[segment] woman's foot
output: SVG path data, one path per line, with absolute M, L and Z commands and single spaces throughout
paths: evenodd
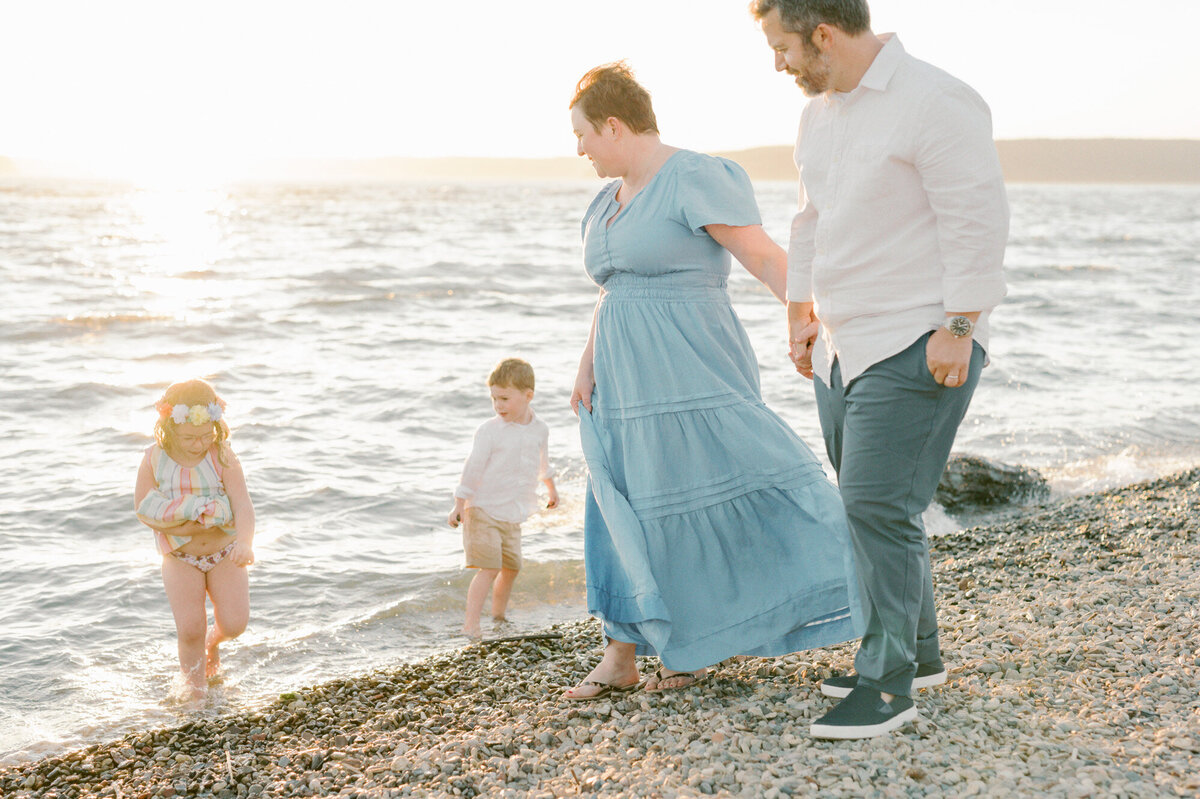
M 465 625 L 464 626 L 461 631 L 462 634 L 473 641 L 481 640 L 482 636 L 481 627 L 477 625 L 473 627 Z
M 632 688 L 641 682 L 635 658 L 635 645 L 621 642 L 610 641 L 601 662 L 588 674 L 580 684 L 566 691 L 563 696 L 570 700 L 583 700 L 609 694 L 615 690 L 622 691 Z
M 696 684 L 707 676 L 707 669 L 701 669 L 691 672 L 679 672 L 667 669 L 664 667 L 657 670 L 647 681 L 645 690 L 649 692 L 659 692 L 683 689 Z

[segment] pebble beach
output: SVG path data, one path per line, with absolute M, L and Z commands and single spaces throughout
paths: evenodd
M 1200 469 L 1172 477 L 1054 503 L 1027 506 L 997 522 L 936 537 L 931 549 L 949 683 L 918 695 L 919 719 L 893 734 L 863 742 L 826 742 L 808 738 L 808 725 L 833 704 L 816 690 L 819 679 L 851 668 L 852 644 L 773 659 L 744 658 L 720 664 L 696 687 L 658 694 L 639 692 L 590 703 L 566 703 L 560 692 L 585 676 L 600 654 L 599 626 L 591 619 L 555 626 L 539 638 L 471 644 L 453 652 L 283 694 L 269 705 L 220 716 L 199 716 L 180 727 L 141 732 L 81 750 L 0 770 L 0 797 L 75 797 L 438 796 L 554 797 L 587 794 L 618 796 L 922 796 L 1168 797 L 1200 795 Z

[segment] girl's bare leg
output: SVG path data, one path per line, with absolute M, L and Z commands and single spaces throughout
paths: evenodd
M 164 555 L 162 563 L 162 574 L 164 586 L 176 624 L 178 654 L 181 670 L 189 688 L 190 698 L 195 699 L 204 695 L 206 689 L 205 668 L 205 633 L 207 622 L 205 591 L 205 575 L 195 568 L 170 555 Z
M 638 683 L 640 678 L 635 659 L 636 644 L 608 639 L 602 660 L 585 678 L 584 683 L 592 681 L 620 687 L 626 687 Z M 595 685 L 581 684 L 567 691 L 566 696 L 573 698 L 585 698 L 594 695 L 605 689 Z
M 246 568 L 235 565 L 230 557 L 226 557 L 217 566 L 207 573 L 207 592 L 212 601 L 214 613 L 214 626 L 208 630 L 205 641 L 206 657 L 205 677 L 212 678 L 218 673 L 220 667 L 219 644 L 237 637 L 245 630 L 249 616 L 248 574 Z
M 467 597 L 466 616 L 462 632 L 473 639 L 481 637 L 480 619 L 483 606 L 489 590 L 501 571 L 497 569 L 479 569 L 470 584 Z
M 517 570 L 502 568 L 493 585 L 492 596 L 492 615 L 495 620 L 504 620 L 506 616 L 506 609 L 515 580 L 519 574 Z

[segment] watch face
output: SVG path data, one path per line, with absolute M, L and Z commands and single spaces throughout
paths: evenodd
M 969 318 L 962 316 L 957 316 L 949 319 L 945 325 L 954 337 L 962 337 L 968 335 L 972 332 L 973 326 Z

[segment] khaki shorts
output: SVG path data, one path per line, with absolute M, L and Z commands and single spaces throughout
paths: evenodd
M 463 528 L 463 542 L 467 568 L 520 570 L 522 563 L 520 540 L 520 524 L 497 520 L 475 506 L 466 509 L 466 516 Z

